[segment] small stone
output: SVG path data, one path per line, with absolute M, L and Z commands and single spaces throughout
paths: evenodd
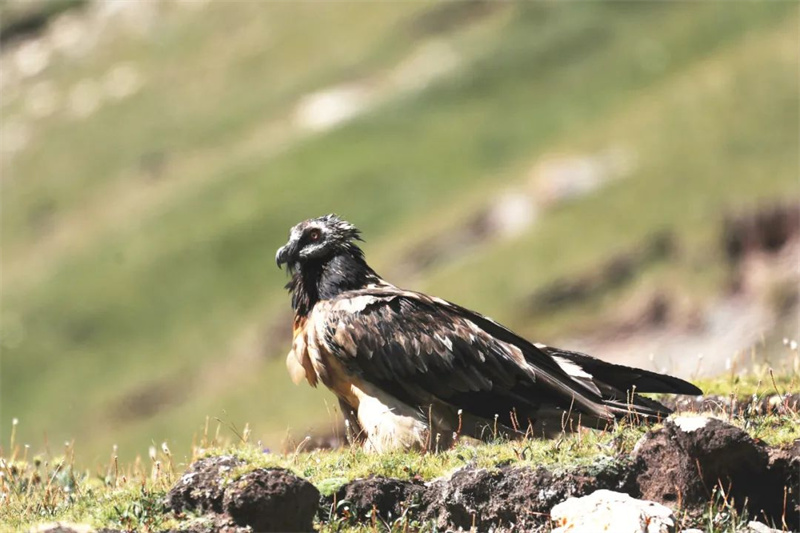
M 684 432 L 692 432 L 700 429 L 706 426 L 710 419 L 709 417 L 700 415 L 686 415 L 673 418 L 672 422 Z
M 782 530 L 772 528 L 762 523 L 755 521 L 750 521 L 747 525 L 746 533 L 781 533 Z
M 551 512 L 551 518 L 558 527 L 553 529 L 553 533 L 594 533 L 598 531 L 613 531 L 617 533 L 671 533 L 675 531 L 675 517 L 670 509 L 655 502 L 638 500 L 626 494 L 602 489 L 587 496 L 576 498 L 570 498 L 554 507 Z

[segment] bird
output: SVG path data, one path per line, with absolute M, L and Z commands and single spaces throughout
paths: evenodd
M 398 287 L 381 278 L 369 265 L 358 243 L 363 241 L 360 230 L 334 213 L 302 221 L 290 229 L 288 242 L 276 251 L 276 265 L 292 276 L 287 284 L 294 313 L 292 344 L 285 363 L 295 385 L 304 381 L 316 388 L 320 382 L 337 396 L 350 439 L 368 451 L 381 453 L 396 450 L 443 450 L 460 440 L 531 436 L 552 437 L 564 431 L 607 427 L 619 420 L 656 421 L 668 416 L 672 410 L 641 393 L 703 394 L 697 386 L 675 377 L 607 362 L 585 354 L 528 341 L 493 319 L 443 299 Z

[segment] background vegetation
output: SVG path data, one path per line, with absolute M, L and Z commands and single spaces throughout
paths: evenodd
M 96 15 L 97 3 L 85 4 L 66 12 L 89 24 L 103 24 L 94 44 L 78 54 L 52 53 L 45 68 L 32 75 L 5 78 L 1 110 L 3 125 L 2 196 L 1 437 L 7 443 L 10 419 L 17 417 L 16 442 L 58 448 L 66 441 L 86 464 L 105 464 L 114 444 L 127 460 L 164 441 L 185 461 L 210 416 L 239 431 L 249 422 L 251 441 L 278 448 L 289 432 L 296 437 L 334 424 L 329 393 L 291 385 L 284 368 L 289 318 L 284 276 L 272 261 L 290 226 L 308 217 L 336 211 L 364 230 L 368 260 L 395 283 L 430 292 L 482 311 L 537 340 L 552 343 L 589 330 L 649 286 L 711 301 L 728 282 L 719 244 L 723 212 L 798 196 L 798 6 L 790 2 L 503 3 L 491 4 L 396 2 L 379 4 L 254 2 L 194 3 L 148 3 L 150 10 Z M 433 239 L 456 235 L 505 191 L 531 191 L 541 163 L 552 157 L 609 153 L 624 154 L 626 176 L 592 193 L 541 211 L 533 225 L 516 234 L 462 249 L 456 257 L 414 270 L 402 268 L 410 254 Z M 591 271 L 615 252 L 638 247 L 646 237 L 667 229 L 680 241 L 681 260 L 651 264 L 633 278 L 567 310 L 535 316 L 526 310 L 524 297 L 559 278 Z M 358 103 L 348 120 L 326 125 L 303 118 L 319 91 L 333 87 Z M 19 65 L 17 49 L 8 44 L 2 56 L 4 75 Z M 128 82 L 118 99 L 97 96 L 116 79 Z M 669 369 L 687 377 L 696 366 L 696 353 Z M 758 357 L 774 358 L 787 347 L 761 349 Z

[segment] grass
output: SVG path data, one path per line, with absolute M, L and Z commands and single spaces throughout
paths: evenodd
M 720 210 L 797 193 L 797 8 L 792 4 L 650 3 L 632 8 L 625 4 L 522 4 L 501 8 L 466 28 L 423 34 L 412 31 L 430 12 L 427 4 L 395 3 L 354 12 L 340 5 L 320 10 L 289 4 L 252 2 L 210 6 L 189 14 L 168 6 L 157 39 L 119 38 L 78 65 L 54 64 L 52 80 L 65 89 L 82 76 L 97 77 L 121 60 L 141 68 L 147 81 L 141 92 L 78 123 L 56 115 L 36 124 L 37 142 L 5 166 L 2 186 L 2 416 L 20 418 L 19 442 L 37 442 L 46 431 L 52 442 L 78 439 L 77 453 L 89 462 L 103 460 L 116 443 L 121 457 L 133 458 L 154 442 L 168 441 L 174 449 L 187 449 L 208 413 L 238 424 L 250 419 L 257 437 L 275 448 L 289 427 L 301 434 L 326 421 L 325 394 L 289 386 L 277 348 L 261 339 L 275 335 L 265 324 L 288 324 L 284 278 L 270 265 L 289 226 L 306 217 L 336 210 L 360 226 L 368 237 L 367 254 L 380 272 L 391 272 L 397 257 L 439 229 L 456 226 L 499 190 L 524 186 L 532 163 L 549 153 L 587 153 L 618 144 L 636 154 L 637 168 L 627 180 L 543 215 L 533 230 L 512 241 L 491 243 L 456 261 L 426 270 L 413 286 L 485 312 L 538 340 L 548 341 L 573 327 L 575 320 L 600 315 L 648 281 L 709 298 L 725 278 L 713 251 Z M 417 93 L 400 94 L 348 124 L 314 136 L 282 128 L 294 104 L 309 91 L 391 70 L 430 40 L 445 42 L 459 53 L 461 67 Z M 647 273 L 608 299 L 536 322 L 518 311 L 521 297 L 560 275 L 588 270 L 609 254 L 663 228 L 673 229 L 687 251 L 684 261 Z M 153 153 L 165 157 L 161 176 L 151 179 L 145 168 Z M 22 102 L 4 102 L 3 117 L 19 112 Z
M 163 511 L 160 503 L 188 463 L 204 456 L 234 455 L 244 460 L 246 465 L 227 473 L 230 482 L 250 470 L 265 467 L 283 467 L 314 483 L 323 495 L 330 495 L 348 481 L 373 475 L 427 481 L 447 475 L 459 467 L 469 466 L 491 469 L 506 465 L 567 469 L 579 466 L 593 466 L 629 456 L 635 444 L 648 428 L 623 422 L 613 429 L 565 434 L 554 440 L 528 439 L 508 442 L 497 434 L 492 442 L 477 444 L 463 442 L 439 453 L 403 452 L 367 454 L 357 448 L 303 452 L 301 446 L 286 454 L 265 452 L 262 444 L 251 442 L 249 430 L 235 431 L 217 422 L 216 430 L 213 423 L 197 436 L 196 445 L 184 456 L 174 452 L 165 444 L 152 446 L 147 457 L 124 463 L 115 453 L 95 466 L 76 461 L 74 443 L 65 443 L 64 448 L 51 444 L 35 450 L 16 441 L 16 425 L 12 426 L 8 447 L 3 449 L 0 464 L 3 474 L 0 487 L 0 529 L 19 530 L 36 523 L 59 520 L 86 523 L 99 527 L 155 531 L 183 525 L 177 517 Z M 771 446 L 789 445 L 800 437 L 799 413 L 791 411 L 782 415 L 745 412 L 717 414 L 728 422 L 742 428 Z M 746 518 L 737 515 L 732 503 L 725 500 L 724 491 L 718 491 L 709 503 L 707 531 L 726 531 Z M 317 524 L 320 531 L 361 531 L 360 527 L 333 522 Z M 776 377 L 777 382 L 797 384 L 800 377 L 796 375 Z M 730 392 L 728 381 L 721 379 L 708 385 Z M 397 521 L 396 528 L 409 527 L 409 522 Z M 425 531 L 425 524 L 418 524 L 418 531 Z

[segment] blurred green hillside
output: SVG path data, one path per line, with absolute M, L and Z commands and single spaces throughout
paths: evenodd
M 552 341 L 606 312 L 644 283 L 709 296 L 724 284 L 723 268 L 714 254 L 723 210 L 798 195 L 799 11 L 794 3 L 657 2 L 469 4 L 224 2 L 195 7 L 163 3 L 145 31 L 121 33 L 77 59 L 57 56 L 38 79 L 63 92 L 84 80 L 106 80 L 109 72 L 137 72 L 140 89 L 77 118 L 57 111 L 29 122 L 30 143 L 2 161 L 2 365 L 0 429 L 5 440 L 12 416 L 20 420 L 17 440 L 38 445 L 75 439 L 89 459 L 105 458 L 116 443 L 122 456 L 146 453 L 148 445 L 167 440 L 174 452 L 187 450 L 209 415 L 241 429 L 249 421 L 255 439 L 277 447 L 288 432 L 302 436 L 312 428 L 332 426 L 334 400 L 327 392 L 292 386 L 284 368 L 289 318 L 284 276 L 272 260 L 292 224 L 306 218 L 336 211 L 363 229 L 368 260 L 395 283 L 431 292 L 483 312 L 541 341 Z M 493 241 L 411 275 L 397 266 L 420 243 L 458 228 L 498 193 L 527 187 L 537 162 L 554 154 L 589 154 L 621 148 L 633 161 L 629 177 L 542 213 L 534 226 L 514 237 Z M 656 265 L 619 290 L 570 312 L 536 319 L 521 312 L 521 298 L 558 277 L 586 271 L 608 256 L 664 229 L 675 232 L 689 260 L 673 266 Z M 331 127 L 302 121 L 309 96 L 335 86 L 370 104 Z M 24 116 L 37 82 L 27 80 L 2 99 L 2 120 L 9 124 Z

